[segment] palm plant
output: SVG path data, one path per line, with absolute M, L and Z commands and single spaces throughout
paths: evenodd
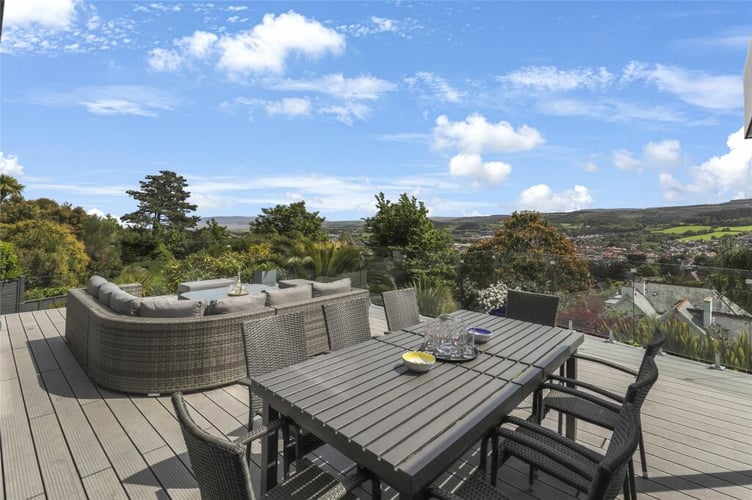
M 335 277 L 345 273 L 360 270 L 363 266 L 363 256 L 361 250 L 356 246 L 341 242 L 317 242 L 305 239 L 295 250 L 296 254 L 288 259 L 288 266 L 299 268 L 309 279 L 320 279 L 320 277 Z

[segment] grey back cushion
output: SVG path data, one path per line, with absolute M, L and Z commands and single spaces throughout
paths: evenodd
M 263 309 L 266 302 L 266 295 L 262 293 L 257 294 L 250 294 L 242 296 L 228 297 L 215 300 L 208 305 L 205 312 L 206 315 L 222 314 L 238 312 L 250 312 Z
M 136 297 L 125 291 L 119 289 L 111 294 L 109 304 L 111 309 L 116 313 L 132 316 L 136 314 L 140 305 L 141 299 Z
M 281 289 L 269 289 L 264 292 L 267 296 L 266 306 L 284 305 L 304 301 L 312 298 L 312 287 L 305 285 L 304 285 Z
M 120 290 L 118 286 L 110 282 L 106 282 L 99 287 L 97 296 L 100 302 L 106 306 L 110 306 L 110 299 L 112 294 Z
M 328 283 L 312 282 L 312 289 L 313 297 L 317 297 L 348 292 L 351 290 L 351 279 L 349 277 Z
M 204 315 L 206 304 L 203 300 L 181 300 L 169 299 L 162 297 L 156 297 L 152 299 L 142 299 L 139 309 L 139 315 L 143 317 L 160 318 L 199 317 Z
M 92 275 L 87 283 L 86 290 L 88 294 L 94 297 L 98 297 L 98 290 L 104 283 L 108 283 L 106 279 L 102 277 L 97 275 Z

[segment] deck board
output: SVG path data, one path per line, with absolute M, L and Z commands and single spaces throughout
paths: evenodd
M 168 395 L 153 397 L 129 396 L 93 385 L 70 352 L 64 340 L 65 308 L 0 316 L 0 415 L 2 482 L 0 493 L 4 498 L 199 498 L 186 450 Z M 660 376 L 642 410 L 650 479 L 636 478 L 640 499 L 752 498 L 752 375 L 709 369 L 707 365 L 669 355 L 657 357 Z M 187 402 L 198 424 L 212 434 L 233 438 L 244 432 L 247 421 L 247 388 L 238 384 L 186 395 Z M 572 498 L 574 490 L 541 473 L 532 489 L 527 485 L 527 467 L 512 459 L 500 471 L 499 485 L 511 499 Z M 643 354 L 642 349 L 588 337 L 580 351 L 637 368 Z M 620 393 L 625 391 L 631 377 L 607 372 L 601 367 L 583 362 L 579 367 L 579 376 Z M 474 448 L 439 479 L 447 487 L 456 487 L 478 464 L 478 447 Z M 312 458 L 338 474 L 352 469 L 353 463 L 327 446 L 316 451 Z M 608 431 L 579 421 L 578 440 L 589 446 L 605 450 L 609 441 Z M 379 336 L 387 329 L 382 307 L 370 307 L 371 333 Z M 252 477 L 258 477 L 259 443 L 252 449 Z M 531 407 L 528 399 L 515 412 L 524 417 Z M 394 498 L 394 491 L 385 484 L 383 498 Z M 357 490 L 360 497 L 368 498 L 368 486 Z M 555 417 L 550 414 L 545 424 L 555 427 Z M 639 454 L 635 454 L 635 467 L 640 470 Z

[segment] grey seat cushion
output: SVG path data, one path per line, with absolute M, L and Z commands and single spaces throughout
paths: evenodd
M 237 312 L 250 312 L 263 309 L 267 298 L 265 294 L 260 293 L 258 294 L 250 294 L 242 296 L 228 297 L 215 300 L 210 303 L 207 307 L 205 313 L 207 315 L 221 314 Z
M 110 306 L 110 299 L 112 294 L 120 290 L 118 286 L 110 282 L 106 282 L 99 287 L 97 296 L 99 301 L 104 305 Z
M 102 277 L 97 275 L 92 275 L 87 283 L 86 290 L 88 294 L 94 297 L 98 297 L 98 290 L 103 284 L 108 283 L 106 279 Z
M 141 299 L 136 297 L 125 291 L 118 289 L 111 294 L 109 304 L 111 309 L 117 313 L 131 316 L 135 315 L 140 307 Z
M 313 297 L 317 297 L 348 292 L 351 290 L 351 279 L 348 277 L 339 280 L 327 283 L 315 282 L 312 283 L 312 289 Z
M 297 286 L 293 287 L 280 289 L 269 289 L 264 292 L 267 296 L 266 306 L 273 306 L 284 305 L 304 301 L 312 298 L 312 288 L 308 286 Z
M 160 318 L 199 317 L 204 315 L 206 304 L 203 300 L 173 300 L 161 297 L 142 299 L 139 309 L 139 315 L 143 317 Z

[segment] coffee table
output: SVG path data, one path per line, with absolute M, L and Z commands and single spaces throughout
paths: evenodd
M 208 301 L 223 298 L 229 296 L 228 293 L 232 287 L 226 287 L 214 288 L 182 292 L 179 292 L 178 298 L 185 300 L 204 300 Z M 251 294 L 255 294 L 270 289 L 277 288 L 271 286 L 260 284 L 244 284 L 245 289 Z

